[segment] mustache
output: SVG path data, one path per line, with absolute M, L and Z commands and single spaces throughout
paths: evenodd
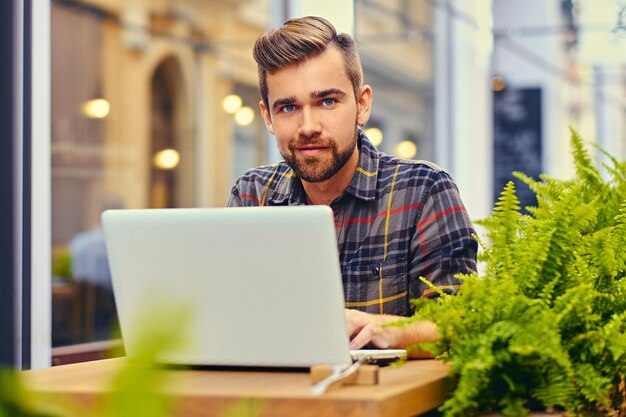
M 321 137 L 317 136 L 318 137 L 313 137 L 299 138 L 291 141 L 288 146 L 289 150 L 294 150 L 302 146 L 309 145 L 315 145 L 323 147 L 333 147 L 334 143 L 331 139 Z

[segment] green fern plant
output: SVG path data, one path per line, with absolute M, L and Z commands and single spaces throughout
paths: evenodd
M 168 375 L 159 366 L 155 366 L 162 354 L 190 343 L 185 337 L 184 323 L 187 323 L 192 312 L 187 304 L 161 306 L 159 311 L 146 311 L 138 320 L 146 325 L 136 327 L 142 329 L 136 360 L 128 360 L 113 376 L 110 386 L 105 389 L 97 402 L 91 403 L 63 396 L 31 391 L 23 382 L 20 373 L 7 369 L 0 369 L 0 417 L 134 417 L 139 416 L 164 417 L 173 415 L 179 403 L 175 398 L 165 393 L 164 389 L 168 384 Z M 224 417 L 250 416 L 250 401 L 242 401 L 235 404 L 224 411 Z M 252 402 L 256 413 L 260 413 L 264 404 L 261 401 Z
M 479 222 L 486 229 L 488 245 L 477 237 L 484 250 L 478 257 L 484 265 L 484 273 L 459 276 L 464 282 L 457 296 L 442 295 L 437 302 L 415 299 L 416 313 L 409 321 L 428 319 L 437 323 L 442 337 L 438 343 L 421 346 L 449 363 L 456 387 L 441 409 L 445 416 L 471 416 L 490 411 L 498 411 L 507 416 L 523 416 L 534 410 L 557 409 L 573 416 L 626 416 L 626 390 L 624 386 L 626 371 L 626 165 L 604 152 L 610 163 L 603 166 L 604 175 L 596 167 L 581 137 L 572 129 L 571 144 L 576 176 L 570 180 L 561 180 L 542 175 L 539 182 L 521 173 L 513 173 L 537 195 L 537 206 L 526 208 L 529 214 L 522 214 L 512 181 L 505 186 L 491 216 Z

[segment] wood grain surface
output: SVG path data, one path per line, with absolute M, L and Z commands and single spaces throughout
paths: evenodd
M 366 386 L 342 386 L 317 397 L 309 393 L 312 383 L 308 372 L 292 372 L 225 370 L 194 370 L 164 369 L 158 371 L 166 374 L 166 384 L 161 388 L 163 393 L 172 397 L 176 402 L 174 416 L 197 417 L 224 417 L 232 410 L 237 409 L 237 416 L 264 417 L 292 416 L 365 417 L 391 417 L 414 416 L 436 408 L 446 399 L 450 391 L 447 366 L 435 360 L 412 360 L 400 367 L 385 367 L 380 370 L 378 385 Z M 21 372 L 25 386 L 39 397 L 52 403 L 73 402 L 85 407 L 96 407 L 102 397 L 110 388 L 112 380 L 126 362 L 126 358 L 116 358 Z

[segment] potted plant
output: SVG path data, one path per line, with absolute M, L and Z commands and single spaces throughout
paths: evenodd
M 479 222 L 486 231 L 486 242 L 477 237 L 484 251 L 478 256 L 484 267 L 478 274 L 461 276 L 464 282 L 458 294 L 449 296 L 441 292 L 438 302 L 421 299 L 415 300 L 416 314 L 408 322 L 426 319 L 434 321 L 438 326 L 441 338 L 438 343 L 422 346 L 451 365 L 451 375 L 456 384 L 451 396 L 440 409 L 445 416 L 470 416 L 482 413 L 499 412 L 506 416 L 523 416 L 534 410 L 554 410 L 569 416 L 626 416 L 626 163 L 618 161 L 602 150 L 610 162 L 602 165 L 606 180 L 595 166 L 579 135 L 572 129 L 571 144 L 576 176 L 568 181 L 542 175 L 539 182 L 520 173 L 513 174 L 536 194 L 538 205 L 522 213 L 513 182 L 506 184 L 491 216 Z

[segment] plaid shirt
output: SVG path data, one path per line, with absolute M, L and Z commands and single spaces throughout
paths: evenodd
M 374 313 L 408 316 L 412 314 L 409 299 L 426 296 L 435 298 L 438 294 L 418 279 L 421 275 L 446 292 L 455 292 L 461 282 L 453 276 L 458 273 L 470 273 L 476 270 L 477 243 L 471 236 L 474 231 L 469 217 L 459 195 L 457 187 L 449 175 L 440 168 L 430 162 L 402 160 L 379 152 L 360 131 L 359 136 L 359 164 L 349 186 L 331 205 L 334 214 L 344 289 L 346 307 Z M 251 169 L 238 179 L 231 191 L 229 206 L 288 205 L 306 205 L 307 199 L 302 184 L 293 170 L 282 160 L 278 164 Z

